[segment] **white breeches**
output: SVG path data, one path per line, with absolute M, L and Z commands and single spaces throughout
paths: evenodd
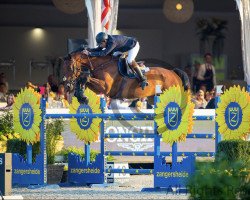
M 136 43 L 135 47 L 128 51 L 128 55 L 127 60 L 128 64 L 132 64 L 132 61 L 134 61 L 139 51 L 140 47 L 139 42 L 136 42 Z

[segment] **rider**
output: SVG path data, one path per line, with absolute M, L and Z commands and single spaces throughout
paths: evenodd
M 96 35 L 96 41 L 99 47 L 95 48 L 81 51 L 85 54 L 90 56 L 97 57 L 105 56 L 109 54 L 113 54 L 116 52 L 128 52 L 127 60 L 128 64 L 132 67 L 137 74 L 140 80 L 142 89 L 144 90 L 145 86 L 147 86 L 148 85 L 146 77 L 143 75 L 138 64 L 136 63 L 135 59 L 138 53 L 140 46 L 139 47 L 139 42 L 134 38 L 121 35 L 109 35 L 103 32 L 101 32 Z

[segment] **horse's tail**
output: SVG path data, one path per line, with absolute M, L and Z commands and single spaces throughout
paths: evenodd
M 173 71 L 181 78 L 184 89 L 185 90 L 191 89 L 190 88 L 190 82 L 187 74 L 183 70 L 176 68 L 174 68 Z

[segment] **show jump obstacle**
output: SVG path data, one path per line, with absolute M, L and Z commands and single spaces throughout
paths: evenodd
M 43 185 L 47 184 L 46 136 L 44 128 L 45 119 L 62 118 L 70 118 L 71 122 L 71 130 L 76 133 L 77 137 L 85 142 L 85 159 L 81 159 L 79 155 L 69 154 L 68 181 L 73 184 L 83 185 L 100 184 L 106 184 L 106 173 L 154 174 L 154 186 L 152 190 L 158 190 L 175 187 L 181 188 L 186 187 L 187 178 L 194 173 L 195 156 L 214 156 L 214 152 L 177 152 L 177 143 L 183 141 L 187 138 L 204 139 L 212 138 L 215 139 L 215 146 L 220 140 L 219 130 L 223 135 L 224 139 L 241 139 L 250 129 L 250 99 L 249 94 L 239 87 L 233 87 L 226 91 L 221 100 L 216 111 L 215 136 L 209 133 L 205 134 L 200 133 L 192 134 L 192 130 L 193 120 L 214 120 L 214 116 L 197 116 L 193 118 L 193 114 L 194 106 L 191 101 L 189 92 L 174 86 L 165 91 L 159 96 L 155 96 L 155 113 L 105 113 L 105 100 L 96 96 L 92 91 L 87 90 L 86 93 L 90 100 L 89 105 L 79 104 L 75 98 L 70 106 L 70 114 L 45 114 L 46 102 L 43 98 L 40 104 L 38 96 L 29 90 L 25 89 L 19 93 L 14 109 L 15 128 L 23 135 L 22 139 L 27 142 L 27 161 L 17 154 L 13 154 L 13 184 L 24 185 L 28 185 L 32 184 Z M 113 151 L 105 152 L 105 138 L 154 138 L 154 152 L 132 152 Z M 105 120 L 154 120 L 154 134 L 142 133 L 112 133 L 108 134 L 104 132 Z M 154 169 L 105 169 L 107 155 L 118 156 L 154 156 Z M 98 154 L 94 162 L 90 162 L 90 143 L 96 141 L 100 136 L 100 154 Z M 37 157 L 35 163 L 32 163 L 32 151 L 31 144 L 36 142 L 40 131 L 40 135 L 41 152 Z M 172 152 L 161 152 L 160 143 L 161 140 L 172 145 Z M 166 164 L 165 156 L 172 156 L 172 164 Z M 178 155 L 183 157 L 182 162 L 177 162 Z M 40 130 L 38 127 L 40 123 Z

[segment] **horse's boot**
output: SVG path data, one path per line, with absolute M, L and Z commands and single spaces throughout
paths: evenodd
M 88 96 L 85 96 L 83 91 L 78 91 L 74 93 L 74 96 L 76 96 L 79 103 L 82 104 L 88 104 L 89 100 L 87 97 Z
M 82 86 L 79 82 L 79 80 L 76 85 L 74 96 L 77 97 L 78 100 L 80 104 L 88 104 L 89 101 L 87 97 L 84 93 L 85 86 Z
M 143 91 L 145 87 L 148 86 L 147 78 L 145 77 L 141 71 L 141 70 L 138 64 L 134 61 L 132 62 L 132 66 L 134 70 L 137 74 L 140 80 L 140 85 L 142 88 Z

